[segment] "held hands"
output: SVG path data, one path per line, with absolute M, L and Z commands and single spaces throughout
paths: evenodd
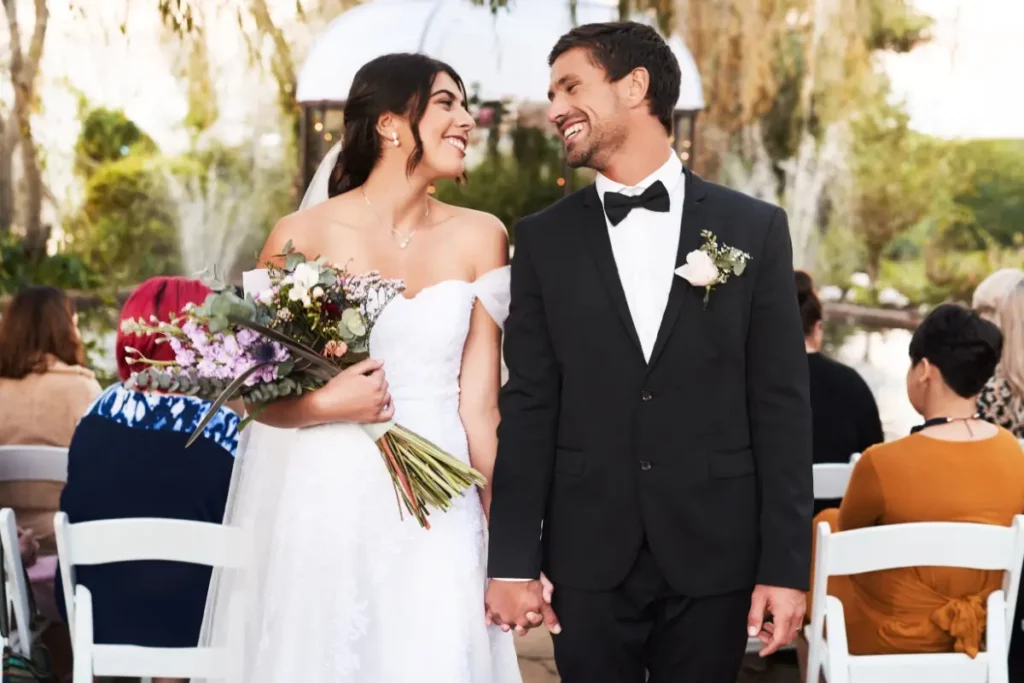
M 523 636 L 530 629 L 544 624 L 553 635 L 561 632 L 560 624 L 550 604 L 553 593 L 553 586 L 546 576 L 541 574 L 540 580 L 524 581 L 516 581 L 490 580 L 485 599 L 486 623 L 500 626 L 504 632 L 513 629 L 517 635 Z
M 802 626 L 806 608 L 806 593 L 794 589 L 762 585 L 757 585 L 753 591 L 748 619 L 748 636 L 759 638 L 766 646 L 759 651 L 759 656 L 766 657 L 792 642 Z M 772 622 L 765 622 L 766 612 L 771 614 Z
M 341 372 L 320 389 L 312 394 L 319 410 L 331 421 L 340 421 L 362 423 L 386 422 L 394 416 L 394 407 L 382 367 L 383 361 L 367 359 L 355 364 Z

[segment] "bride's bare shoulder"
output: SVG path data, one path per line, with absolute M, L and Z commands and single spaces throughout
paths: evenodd
M 478 269 L 481 273 L 490 268 L 507 264 L 509 243 L 508 232 L 504 224 L 498 217 L 482 211 L 445 204 L 441 205 L 450 215 L 449 220 L 460 242 L 467 247 L 466 252 L 474 254 Z
M 344 214 L 349 200 L 346 196 L 340 196 L 319 204 L 298 210 L 279 219 L 269 235 L 259 258 L 260 263 L 274 262 L 283 251 L 285 246 L 290 242 L 295 250 L 304 254 L 311 258 L 320 253 L 325 244 L 327 230 L 339 227 L 338 214 Z

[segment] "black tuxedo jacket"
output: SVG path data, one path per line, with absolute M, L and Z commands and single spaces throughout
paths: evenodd
M 677 266 L 703 244 L 702 230 L 711 230 L 720 242 L 752 255 L 745 272 L 714 288 L 705 309 L 702 290 L 675 276 L 650 362 L 645 361 L 618 276 L 600 198 L 592 185 L 517 224 L 504 352 L 510 376 L 500 395 L 501 418 L 490 521 L 489 576 L 496 578 L 536 578 L 542 568 L 555 583 L 588 590 L 612 589 L 626 577 L 645 538 L 667 582 L 683 595 L 698 597 L 748 588 L 756 583 L 807 590 L 809 582 L 812 494 L 812 447 L 807 362 L 793 277 L 792 249 L 786 216 L 782 209 L 708 182 L 687 171 Z

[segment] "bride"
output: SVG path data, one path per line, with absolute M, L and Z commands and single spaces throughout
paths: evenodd
M 343 140 L 320 166 L 298 212 L 279 221 L 260 255 L 261 264 L 280 254 L 288 241 L 309 258 L 322 256 L 355 272 L 374 270 L 405 281 L 406 291 L 386 306 L 372 331 L 370 359 L 340 374 L 319 391 L 269 405 L 253 426 L 230 497 L 227 523 L 250 529 L 256 540 L 255 572 L 214 574 L 204 627 L 203 644 L 234 647 L 245 667 L 228 678 L 237 683 L 519 683 L 520 676 L 511 635 L 485 623 L 484 609 L 487 490 L 467 492 L 448 512 L 432 511 L 429 532 L 407 515 L 401 520 L 390 477 L 375 446 L 359 424 L 384 422 L 392 418 L 464 460 L 490 479 L 496 451 L 501 331 L 509 299 L 508 240 L 502 223 L 490 215 L 431 200 L 428 189 L 435 180 L 462 177 L 472 119 L 466 109 L 465 87 L 452 67 L 421 54 L 390 54 L 366 63 L 355 76 L 346 106 Z M 244 586 L 245 629 L 231 628 L 232 598 Z

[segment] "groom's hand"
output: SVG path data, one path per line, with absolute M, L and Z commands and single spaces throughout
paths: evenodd
M 775 586 L 757 585 L 753 591 L 748 619 L 748 636 L 757 637 L 766 645 L 759 651 L 759 656 L 766 657 L 792 642 L 802 626 L 806 607 L 806 596 L 803 591 Z M 766 624 L 766 614 L 771 614 L 772 621 Z
M 552 634 L 558 634 L 561 630 L 557 617 L 550 605 L 551 589 L 539 580 L 525 581 L 512 581 L 491 579 L 489 583 L 485 599 L 486 617 L 488 622 L 501 626 L 503 630 L 514 629 L 518 635 L 524 635 L 529 629 L 544 624 Z

